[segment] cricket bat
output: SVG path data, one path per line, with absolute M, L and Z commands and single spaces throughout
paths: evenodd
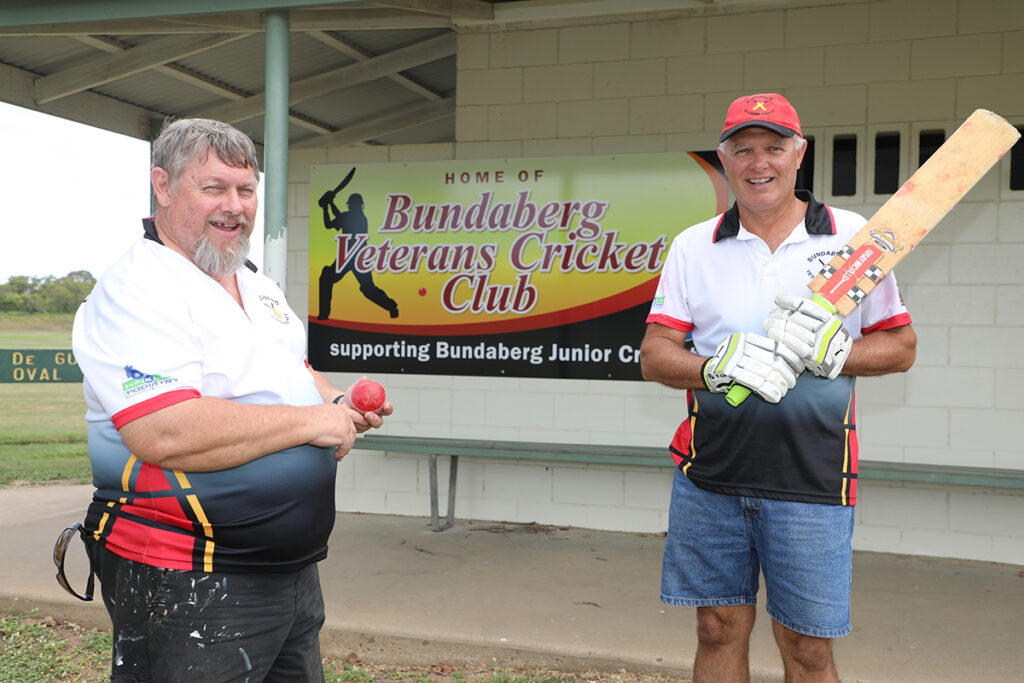
M 864 226 L 808 284 L 816 302 L 845 317 L 868 296 L 877 284 L 914 248 L 1013 145 L 1021 137 L 1016 128 L 992 111 L 977 109 L 967 119 L 867 222 Z M 725 398 L 731 405 L 738 406 L 750 393 L 749 388 L 734 384 Z

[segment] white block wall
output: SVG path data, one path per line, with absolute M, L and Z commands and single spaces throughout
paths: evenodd
M 806 134 L 816 138 L 814 193 L 821 200 L 870 216 L 888 197 L 872 194 L 873 138 L 878 131 L 902 133 L 901 181 L 916 167 L 918 132 L 939 127 L 950 132 L 977 107 L 990 108 L 1019 126 L 1024 122 L 1024 4 L 1017 0 L 882 0 L 796 4 L 792 9 L 711 9 L 558 21 L 545 19 L 466 26 L 459 29 L 456 142 L 433 145 L 296 150 L 291 153 L 288 294 L 296 311 L 307 311 L 309 168 L 311 164 L 713 150 L 727 104 L 738 95 L 762 91 L 782 91 L 799 109 Z M 1008 190 L 1009 161 L 1005 158 L 896 271 L 919 336 L 918 362 L 908 374 L 858 380 L 859 433 L 863 460 L 1024 469 L 1024 353 L 1024 193 Z M 382 378 L 397 408 L 385 430 L 403 435 L 662 446 L 668 441 L 683 411 L 683 394 L 650 383 L 395 375 Z M 664 531 L 672 470 L 465 459 L 459 463 L 458 517 L 653 532 Z M 1013 491 L 861 481 L 855 545 L 858 549 L 1024 563 L 1024 495 Z M 426 457 L 356 451 L 341 464 L 338 509 L 424 516 L 429 512 Z M 831 139 L 850 132 L 858 136 L 858 187 L 854 197 L 830 197 Z M 441 465 L 442 513 L 446 498 L 447 466 Z M 338 375 L 338 385 L 354 378 Z

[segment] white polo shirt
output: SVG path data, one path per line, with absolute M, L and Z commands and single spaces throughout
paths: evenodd
M 855 503 L 857 455 L 853 377 L 842 375 L 832 382 L 805 372 L 778 405 L 752 398 L 735 408 L 727 404 L 723 395 L 701 391 L 688 391 L 688 414 L 674 436 L 671 449 L 676 462 L 697 485 L 716 492 L 810 502 L 851 505 Z M 724 337 L 737 332 L 764 333 L 762 322 L 774 306 L 773 299 L 778 292 L 811 297 L 807 284 L 866 222 L 859 214 L 818 204 L 808 192 L 796 192 L 808 205 L 806 217 L 775 251 L 740 225 L 737 208 L 682 231 L 671 245 L 647 322 L 690 333 L 697 354 L 710 357 Z M 843 321 L 852 337 L 911 323 L 892 273 L 875 287 L 871 295 Z
M 305 361 L 305 334 L 302 321 L 289 307 L 281 290 L 268 278 L 244 268 L 236 274 L 244 309 L 223 287 L 182 256 L 154 240 L 155 232 L 149 223 L 150 239 L 141 239 L 105 273 L 75 316 L 72 347 L 83 373 L 89 431 L 89 451 L 97 491 L 85 523 L 112 552 L 139 562 L 168 568 L 207 571 L 290 571 L 323 557 L 334 516 L 334 480 L 336 465 L 330 449 L 302 446 L 267 455 L 239 467 L 217 472 L 173 472 L 142 462 L 127 450 L 117 431 L 122 425 L 173 404 L 201 396 L 255 404 L 313 405 L 323 403 Z

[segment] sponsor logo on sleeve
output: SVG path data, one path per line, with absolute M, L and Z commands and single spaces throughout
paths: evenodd
M 281 306 L 281 302 L 270 296 L 266 295 L 260 295 L 259 299 L 263 305 L 267 308 L 273 318 L 283 324 L 288 324 L 289 320 L 289 316 L 288 313 L 282 311 L 277 307 Z
M 141 372 L 129 364 L 124 367 L 127 379 L 122 385 L 125 399 L 141 393 L 151 392 L 157 389 L 177 384 L 179 379 L 159 374 L 149 374 Z

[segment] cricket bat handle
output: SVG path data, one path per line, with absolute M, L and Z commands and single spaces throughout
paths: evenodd
M 745 386 L 738 384 L 733 384 L 730 388 L 726 395 L 726 400 L 731 406 L 736 407 L 738 406 L 746 400 L 752 392 L 752 390 Z

